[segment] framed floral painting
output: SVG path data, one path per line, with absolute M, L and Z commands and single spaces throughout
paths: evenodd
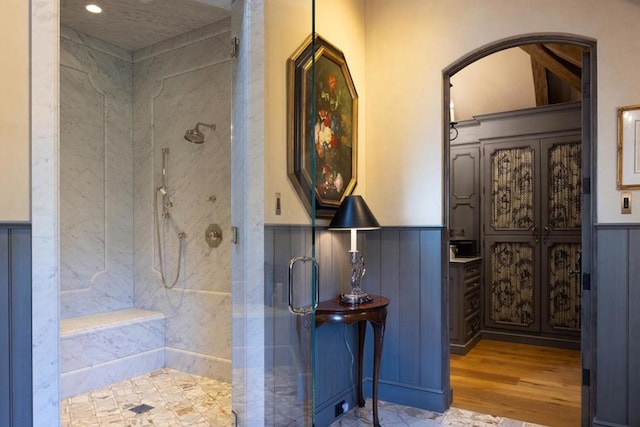
M 312 213 L 312 204 L 315 197 L 316 217 L 331 218 L 344 198 L 351 194 L 356 184 L 357 172 L 357 131 L 358 97 L 343 52 L 317 34 L 314 41 L 310 35 L 287 62 L 287 105 L 288 137 L 287 162 L 288 176 L 308 212 Z M 312 48 L 315 52 L 315 73 L 313 69 Z

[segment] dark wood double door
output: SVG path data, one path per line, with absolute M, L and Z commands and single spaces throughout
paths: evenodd
M 482 212 L 485 286 L 484 297 L 484 329 L 531 335 L 578 339 L 580 330 L 580 312 L 581 308 L 580 275 L 582 196 L 581 147 L 580 134 L 560 137 L 518 140 L 505 140 L 483 144 Z

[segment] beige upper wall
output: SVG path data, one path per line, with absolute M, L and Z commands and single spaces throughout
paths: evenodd
M 317 31 L 344 50 L 360 96 L 359 161 L 357 193 L 363 194 L 382 225 L 442 225 L 443 193 L 443 101 L 442 71 L 458 59 L 477 49 L 505 38 L 534 33 L 567 33 L 596 39 L 598 64 L 597 179 L 598 222 L 627 222 L 640 220 L 640 195 L 633 198 L 633 214 L 622 216 L 619 212 L 619 193 L 616 189 L 616 107 L 640 103 L 640 82 L 636 71 L 640 63 L 640 39 L 635 36 L 635 24 L 640 18 L 640 7 L 630 0 L 574 0 L 530 2 L 526 0 L 487 0 L 482 2 L 421 0 L 341 0 L 319 0 L 317 4 Z M 271 0 L 267 3 L 266 32 L 265 109 L 268 115 L 266 121 L 265 223 L 308 223 L 308 217 L 286 176 L 286 107 L 285 60 L 311 31 L 310 2 L 295 0 Z M 282 194 L 282 216 L 275 216 L 275 191 Z
M 309 217 L 294 188 L 287 178 L 287 133 L 286 102 L 287 85 L 286 78 L 286 61 L 311 33 L 312 26 L 311 13 L 311 1 L 297 0 L 267 0 L 265 4 L 265 109 L 267 117 L 265 117 L 265 224 L 309 224 Z M 365 57 L 364 36 L 365 0 L 322 0 L 317 2 L 316 13 L 316 32 L 344 52 L 359 98 L 358 147 L 358 183 L 353 193 L 365 195 L 366 160 L 365 156 L 367 140 L 366 133 L 366 115 L 362 112 L 366 102 L 365 79 Z M 275 193 L 281 193 L 281 215 L 275 215 Z
M 30 156 L 29 121 L 29 2 L 22 0 L 8 0 L 3 2 L 0 17 L 0 27 L 3 31 L 0 40 L 0 66 L 2 70 L 2 78 L 0 84 L 0 222 L 25 222 L 30 220 Z
M 471 64 L 453 76 L 451 80 L 452 85 L 450 93 L 451 99 L 454 103 L 455 121 L 470 120 L 477 115 L 536 107 L 535 93 L 530 56 L 520 48 L 513 48 L 495 53 Z
M 383 225 L 442 225 L 442 139 L 443 96 L 442 70 L 471 51 L 499 40 L 519 35 L 544 32 L 575 34 L 597 39 L 598 80 L 597 107 L 597 213 L 599 222 L 639 221 L 640 217 L 640 195 L 633 198 L 633 215 L 619 215 L 620 195 L 616 188 L 616 107 L 640 103 L 640 79 L 636 78 L 639 64 L 640 40 L 635 34 L 636 24 L 640 18 L 640 7 L 628 0 L 565 0 L 561 1 L 491 0 L 476 2 L 461 0 L 440 1 L 410 0 L 397 1 L 369 0 L 366 4 L 366 69 L 368 101 L 366 108 L 368 141 L 366 154 L 368 202 Z
M 639 63 L 640 41 L 633 32 L 640 15 L 640 8 L 630 0 L 574 0 L 529 2 L 525 0 L 448 1 L 402 0 L 323 0 L 318 2 L 317 19 L 318 32 L 341 48 L 347 57 L 360 97 L 359 183 L 355 193 L 363 194 L 383 225 L 440 225 L 442 221 L 442 69 L 472 50 L 504 38 L 525 34 L 545 32 L 571 33 L 594 38 L 598 43 L 597 200 L 599 222 L 640 221 L 640 196 L 633 197 L 633 215 L 619 214 L 619 193 L 616 189 L 616 107 L 640 103 L 640 80 L 636 76 Z M 311 31 L 310 5 L 301 0 L 268 0 L 266 7 L 266 74 L 265 101 L 268 113 L 266 130 L 265 222 L 270 223 L 305 223 L 308 217 L 286 177 L 286 103 L 285 60 Z M 5 35 L 0 41 L 3 78 L 0 83 L 0 140 L 3 154 L 0 158 L 0 221 L 29 221 L 28 52 L 28 3 L 16 0 L 3 4 L 0 20 Z M 283 215 L 274 215 L 274 192 L 282 193 Z

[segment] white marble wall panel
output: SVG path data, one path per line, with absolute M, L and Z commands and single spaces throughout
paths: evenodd
M 230 173 L 228 125 L 230 121 L 229 92 L 230 71 L 229 62 L 199 68 L 165 78 L 160 93 L 152 99 L 153 126 L 152 133 L 154 163 L 155 187 L 161 186 L 162 149 L 169 149 L 167 166 L 168 182 L 168 194 L 173 204 L 170 219 L 162 221 L 163 231 L 164 256 L 169 276 L 177 268 L 179 243 L 176 231 L 185 232 L 187 237 L 182 263 L 184 273 L 181 284 L 184 288 L 229 292 L 230 262 L 229 232 L 230 228 Z M 222 124 L 213 131 L 205 127 L 199 127 L 205 136 L 205 142 L 201 144 L 188 143 L 184 138 L 185 131 L 195 126 L 197 122 Z M 216 223 L 223 229 L 223 244 L 215 248 L 210 247 L 205 240 L 205 231 L 208 225 Z M 156 259 L 156 271 L 160 268 Z
M 165 348 L 161 348 L 141 353 L 85 368 L 72 371 L 60 375 L 60 400 L 73 396 L 133 377 L 138 376 L 165 367 Z M 49 423 L 44 423 L 38 425 L 52 425 Z
M 123 311 L 132 312 L 127 322 L 118 322 L 120 311 L 110 312 L 114 315 L 92 325 L 92 316 L 84 316 L 62 320 L 61 325 L 60 368 L 61 374 L 133 355 L 164 347 L 165 339 L 164 316 L 160 313 L 133 309 Z M 88 318 L 87 325 L 80 325 L 74 328 L 65 325 L 65 320 L 72 320 L 77 324 L 77 320 Z
M 179 349 L 230 360 L 231 338 L 230 334 L 231 328 L 231 298 L 229 294 L 196 291 L 194 292 L 185 291 L 181 292 L 168 292 L 166 296 L 165 314 L 166 318 L 166 336 L 167 346 Z M 185 310 L 191 307 L 189 315 L 185 315 Z
M 122 60 L 128 62 L 132 62 L 133 54 L 132 52 L 121 47 L 109 43 L 103 40 L 93 37 L 69 27 L 62 25 L 60 27 L 60 35 L 63 39 L 71 41 L 84 46 L 90 47 L 91 51 L 98 51 Z M 73 57 L 67 57 L 66 59 L 67 65 L 77 67 L 82 64 L 74 61 Z M 108 69 L 104 71 L 109 71 Z
M 222 379 L 219 370 L 226 369 L 229 373 L 231 329 L 230 274 L 230 161 L 231 61 L 229 55 L 229 19 L 134 53 L 134 189 L 135 303 L 137 307 L 162 312 L 166 315 L 167 347 L 175 350 L 167 361 L 167 366 Z M 168 148 L 167 187 L 172 206 L 169 219 L 160 221 L 160 239 L 156 239 L 154 199 L 156 188 L 161 185 L 162 148 Z M 187 233 L 180 260 L 181 268 L 177 284 L 170 290 L 163 287 L 159 271 L 158 242 L 162 245 L 165 268 L 166 282 L 172 283 L 177 271 L 180 246 L 177 232 Z M 197 122 L 216 123 L 216 130 L 200 127 L 205 136 L 205 143 L 197 145 L 184 140 L 185 131 L 195 126 Z M 222 245 L 211 249 L 204 240 L 206 227 L 212 223 L 218 223 L 224 232 Z M 215 196 L 215 201 L 208 200 L 209 196 Z
M 264 122 L 265 118 L 264 85 L 264 35 L 265 5 L 263 0 L 237 0 L 232 3 L 232 20 L 233 34 L 240 39 L 239 56 L 234 62 L 233 79 L 233 118 L 232 173 L 232 213 L 233 225 L 240 227 L 240 243 L 233 247 L 232 259 L 233 301 L 233 361 L 232 376 L 233 380 L 232 407 L 246 425 L 264 425 L 265 415 L 265 387 L 264 344 L 265 337 L 264 318 L 264 179 Z
M 104 138 L 105 96 L 92 85 L 88 73 L 61 65 L 60 76 L 60 197 L 63 202 L 60 207 L 60 238 L 61 258 L 60 275 L 61 291 L 88 288 L 92 277 L 105 269 L 105 223 L 104 219 L 105 197 L 104 185 L 105 175 L 105 143 Z
M 222 358 L 214 357 L 200 353 L 191 352 L 170 347 L 166 347 L 165 351 L 166 365 L 178 370 L 226 382 L 231 382 L 231 360 L 227 358 Z
M 61 277 L 60 313 L 63 318 L 133 307 L 133 210 L 132 119 L 133 69 L 131 53 L 62 26 L 60 45 L 61 113 L 60 153 L 61 161 L 60 175 L 61 247 L 60 251 Z
M 31 183 L 32 257 L 32 308 L 33 426 L 47 426 L 59 419 L 59 366 L 58 361 L 59 339 L 59 255 L 58 148 L 58 47 L 59 36 L 58 13 L 58 1 L 44 0 L 31 0 L 30 76 L 31 88 Z
M 185 33 L 154 45 L 137 50 L 133 52 L 133 62 L 137 63 L 156 56 L 191 45 L 198 41 L 210 39 L 214 36 L 228 34 L 230 22 L 230 18 L 225 18 L 190 32 Z M 224 55 L 220 58 L 224 59 Z

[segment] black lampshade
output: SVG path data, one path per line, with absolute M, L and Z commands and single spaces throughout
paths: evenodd
M 363 199 L 360 195 L 352 195 L 345 198 L 339 208 L 329 225 L 329 229 L 354 229 L 367 230 L 380 228 L 380 225 L 375 217 Z

